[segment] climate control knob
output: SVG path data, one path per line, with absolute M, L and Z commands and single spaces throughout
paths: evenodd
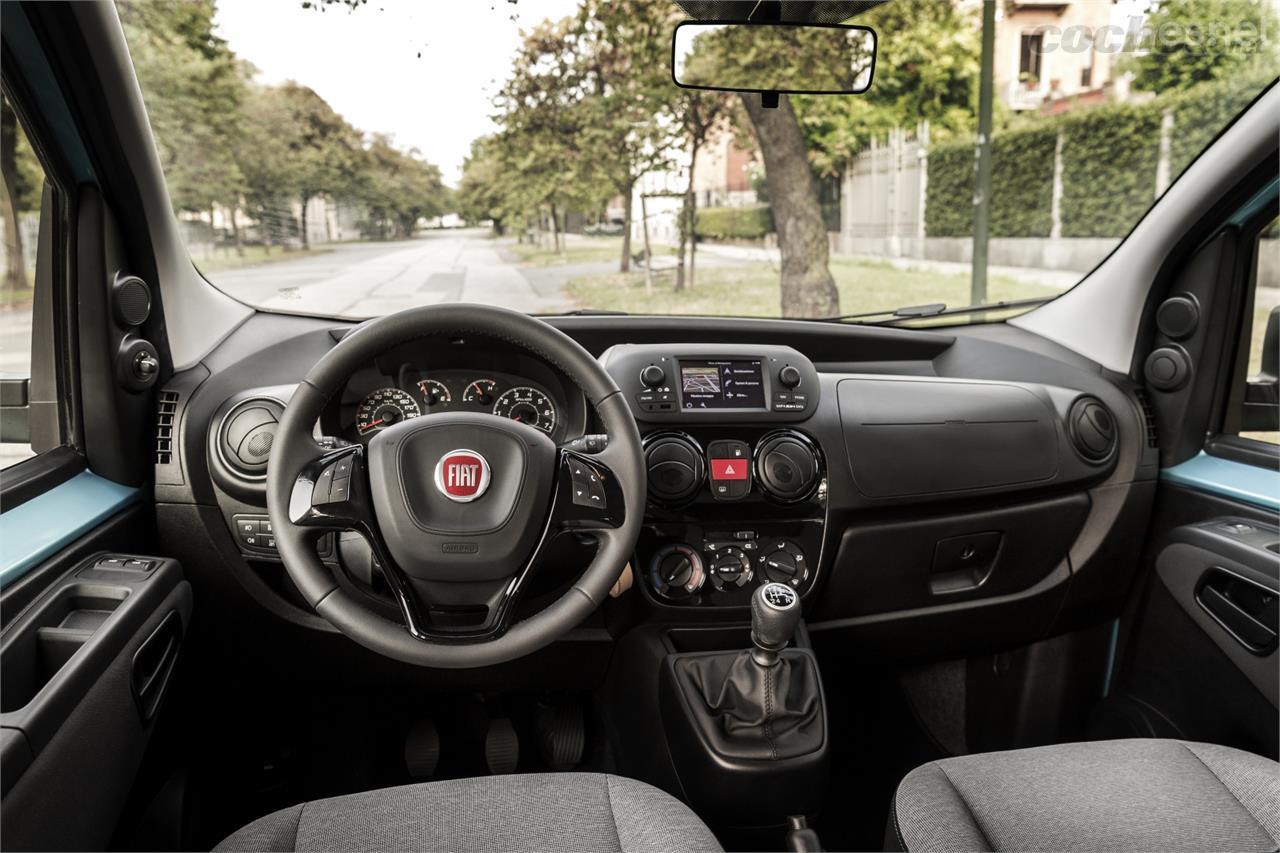
M 760 554 L 757 558 L 757 565 L 763 578 L 769 582 L 783 583 L 798 588 L 808 576 L 808 568 L 803 550 L 795 543 L 788 540 L 779 540 Z
M 754 576 L 753 568 L 751 562 L 742 549 L 735 546 L 728 546 L 720 549 L 709 556 L 710 563 L 709 574 L 714 587 L 720 590 L 740 588 L 748 584 Z
M 701 557 L 695 549 L 683 543 L 675 543 L 661 546 L 650 561 L 649 575 L 652 586 L 663 597 L 674 599 L 685 598 L 697 592 L 704 584 L 706 577 L 704 565 Z

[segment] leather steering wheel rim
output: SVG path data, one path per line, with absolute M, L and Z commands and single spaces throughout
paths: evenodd
M 645 476 L 642 445 L 633 415 L 613 380 L 598 361 L 578 343 L 542 320 L 502 308 L 457 303 L 412 308 L 367 322 L 356 328 L 320 359 L 299 384 L 279 423 L 268 467 L 266 498 L 280 558 L 294 583 L 317 614 L 359 644 L 388 657 L 411 664 L 441 668 L 469 668 L 494 665 L 533 653 L 574 628 L 603 602 L 632 555 L 641 528 L 645 495 Z M 427 642 L 410 634 L 404 625 L 388 620 L 341 586 L 316 554 L 317 532 L 293 523 L 289 510 L 291 494 L 301 470 L 326 452 L 312 438 L 313 427 L 330 399 L 341 391 L 351 374 L 388 350 L 414 340 L 441 335 L 459 337 L 478 336 L 503 341 L 530 352 L 567 376 L 584 394 L 602 422 L 609 444 L 597 457 L 614 473 L 624 504 L 617 527 L 591 531 L 599 541 L 595 557 L 581 576 L 557 601 L 492 639 L 475 642 Z

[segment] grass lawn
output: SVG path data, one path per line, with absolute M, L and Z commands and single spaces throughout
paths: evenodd
M 643 272 L 581 277 L 571 280 L 566 288 L 581 307 L 625 311 L 629 313 L 775 317 L 781 314 L 779 272 L 770 264 L 699 268 L 694 289 L 679 294 L 673 291 L 674 273 L 655 271 L 653 294 L 645 295 Z M 840 312 L 848 314 L 940 302 L 956 308 L 970 303 L 968 275 L 948 275 L 928 271 L 900 270 L 886 263 L 835 259 L 830 267 L 840 293 Z M 1050 295 L 1054 292 L 1043 286 L 995 276 L 988 283 L 988 301 L 1005 301 Z
M 222 270 L 287 261 L 297 260 L 302 257 L 312 257 L 329 253 L 332 249 L 314 247 L 308 250 L 295 249 L 286 251 L 280 246 L 272 247 L 269 252 L 266 247 L 257 245 L 243 247 L 243 255 L 238 254 L 234 248 L 218 249 L 214 256 L 193 261 L 198 269 L 206 274 Z
M 505 245 L 523 264 L 531 266 L 552 266 L 585 263 L 619 262 L 622 249 L 622 237 L 582 237 L 571 235 L 564 250 L 558 253 L 542 246 L 525 243 L 510 242 Z M 674 254 L 674 249 L 668 246 L 653 246 L 654 256 Z M 635 255 L 643 250 L 642 241 L 632 241 L 631 251 Z

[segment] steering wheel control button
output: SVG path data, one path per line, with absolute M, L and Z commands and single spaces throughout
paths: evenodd
M 488 488 L 491 477 L 490 467 L 485 457 L 474 451 L 463 449 L 456 449 L 442 456 L 436 466 L 434 474 L 435 485 L 439 492 L 449 499 L 459 503 L 471 502 L 481 497 Z
M 328 503 L 330 499 L 331 488 L 333 483 L 334 477 L 335 466 L 331 464 L 325 467 L 317 478 L 313 487 L 312 502 L 313 505 L 320 505 Z
M 600 474 L 588 464 L 576 459 L 570 459 L 567 463 L 569 468 L 573 495 L 572 503 L 578 506 L 591 507 L 597 509 L 607 509 L 607 500 Z
M 748 495 L 751 489 L 751 474 L 750 449 L 745 442 L 732 440 L 718 440 L 708 444 L 708 456 L 711 473 L 711 488 L 714 498 L 722 500 L 733 500 L 740 499 Z

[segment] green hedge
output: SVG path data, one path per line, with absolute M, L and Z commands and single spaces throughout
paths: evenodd
M 1083 108 L 1050 118 L 1033 117 L 1018 128 L 997 132 L 993 139 L 992 237 L 1037 237 L 1050 235 L 1052 220 L 1053 164 L 1057 133 L 1063 132 L 1062 234 L 1066 237 L 1120 237 L 1126 235 L 1154 201 L 1162 114 L 1172 110 L 1175 124 L 1170 141 L 1170 178 L 1175 179 L 1233 117 L 1240 112 L 1275 75 L 1268 69 L 1231 79 L 1213 82 L 1140 103 L 1125 103 Z M 936 145 L 929 151 L 926 226 L 929 237 L 969 237 L 972 233 L 974 154 L 971 142 Z
M 927 236 L 955 237 L 970 236 L 972 227 L 972 203 L 974 172 L 974 149 L 968 144 L 935 145 L 929 150 L 925 216 Z
M 1056 142 L 1056 128 L 1038 127 L 1030 130 L 1010 132 L 992 138 L 992 189 L 991 234 L 1000 237 L 1029 237 L 1046 236 L 1050 233 L 1053 183 L 1053 161 Z M 929 153 L 926 210 L 926 228 L 928 236 L 963 237 L 971 235 L 973 210 L 974 150 L 969 143 L 935 146 Z
M 1062 233 L 1064 237 L 1118 237 L 1127 234 L 1154 201 L 1162 108 L 1155 100 L 1139 105 L 1124 104 L 1108 105 L 1066 114 L 1063 119 L 1063 191 L 1061 203 Z
M 774 227 L 771 209 L 768 205 L 756 205 L 745 207 L 716 207 L 699 209 L 696 214 L 695 233 L 700 238 L 723 239 L 753 239 L 762 237 L 773 232 Z

